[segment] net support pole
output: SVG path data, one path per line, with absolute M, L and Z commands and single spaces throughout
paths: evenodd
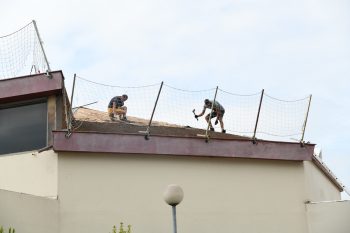
M 159 98 L 163 85 L 164 82 L 162 81 L 160 86 L 156 100 L 154 106 L 151 116 L 151 117 L 148 124 L 146 132 L 145 139 L 148 140 L 149 138 L 150 133 L 150 129 L 152 122 L 153 118 L 157 105 Z
M 264 94 L 264 89 L 262 89 L 260 100 L 259 105 L 257 116 L 255 124 L 254 131 L 252 139 L 254 144 L 256 144 L 256 135 L 258 124 L 259 119 L 260 115 L 261 108 Z
M 205 136 L 206 138 L 206 140 L 204 141 L 209 142 L 209 129 L 211 121 L 211 117 L 213 112 L 213 108 L 216 100 L 218 89 L 218 85 L 216 88 L 214 97 L 212 105 L 210 114 L 209 116 L 208 123 Z
M 41 39 L 37 25 L 35 20 L 32 21 L 36 32 L 36 34 L 38 38 L 41 49 L 44 56 L 45 61 L 47 65 L 47 70 L 46 72 L 48 77 L 50 77 L 52 76 L 48 73 L 52 71 L 51 70 L 46 54 L 44 50 L 43 44 Z
M 304 143 L 304 139 L 305 131 L 307 123 L 309 113 L 312 97 L 312 95 L 310 95 L 309 99 L 308 106 L 306 114 L 305 119 L 303 126 L 302 133 L 302 137 L 300 141 L 300 142 L 303 147 Z
M 71 97 L 71 109 L 73 109 L 73 102 L 74 94 L 75 86 L 76 78 L 76 74 L 74 74 L 73 83 Z
M 69 111 L 67 104 L 67 100 L 68 96 L 64 85 L 64 83 L 62 87 L 63 100 L 65 115 L 65 116 L 67 131 L 65 135 L 65 136 L 67 139 L 71 136 L 72 132 L 72 128 L 71 119 Z

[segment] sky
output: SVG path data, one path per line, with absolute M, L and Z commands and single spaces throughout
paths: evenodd
M 170 1 L 150 0 L 107 1 L 49 0 L 2 0 L 0 11 L 0 35 L 5 35 L 17 30 L 34 19 L 36 20 L 52 70 L 62 70 L 65 76 L 67 88 L 71 88 L 72 78 L 75 73 L 82 77 L 101 83 L 125 86 L 136 86 L 164 82 L 175 87 L 191 90 L 209 89 L 218 86 L 234 93 L 248 94 L 260 92 L 263 88 L 270 95 L 280 99 L 292 100 L 299 99 L 312 94 L 312 102 L 304 140 L 317 144 L 317 148 L 322 150 L 323 160 L 346 186 L 350 189 L 350 158 L 348 145 L 350 126 L 350 94 L 348 90 L 350 86 L 350 0 L 268 0 L 264 1 L 252 0 L 187 1 L 183 0 Z

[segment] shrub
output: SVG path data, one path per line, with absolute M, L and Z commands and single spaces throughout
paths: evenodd
M 8 233 L 15 233 L 15 229 L 10 227 L 8 231 Z M 0 233 L 6 233 L 6 232 L 2 226 L 0 226 Z
M 117 231 L 117 229 L 115 225 L 114 225 L 112 229 L 112 233 L 131 233 L 131 225 L 129 225 L 127 226 L 127 230 L 124 230 L 124 227 L 122 222 L 121 221 L 119 231 Z M 1 231 L 0 233 L 2 233 Z

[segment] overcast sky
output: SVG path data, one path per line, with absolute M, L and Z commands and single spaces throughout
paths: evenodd
M 63 70 L 69 88 L 74 73 L 97 82 L 117 85 L 134 86 L 156 83 L 163 81 L 175 87 L 193 90 L 206 89 L 218 86 L 235 93 L 247 94 L 259 92 L 263 87 L 268 94 L 281 99 L 300 99 L 312 93 L 313 97 L 305 139 L 317 144 L 322 149 L 324 161 L 350 190 L 350 155 L 349 151 L 350 111 L 350 0 L 270 0 L 260 1 L 256 0 L 236 1 L 221 0 L 209 1 L 168 0 L 123 1 L 31 0 L 2 0 L 0 10 L 0 36 L 10 33 L 36 19 L 52 70 Z

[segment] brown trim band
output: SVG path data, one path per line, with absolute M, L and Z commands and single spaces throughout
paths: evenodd
M 31 99 L 38 98 L 55 94 L 61 92 L 63 86 L 63 82 L 64 78 L 61 71 L 57 71 L 50 73 L 52 78 L 48 78 L 45 74 L 40 74 L 9 79 L 0 80 L 0 103 L 7 103 L 11 102 Z
M 211 139 L 209 143 L 205 143 L 204 138 L 188 138 L 180 137 L 152 136 L 149 140 L 145 140 L 142 135 L 115 134 L 91 132 L 75 132 L 68 138 L 64 137 L 66 132 L 62 131 L 53 131 L 53 150 L 58 151 L 87 152 L 114 153 L 141 154 L 181 155 L 186 156 L 228 157 L 235 158 L 248 158 L 281 160 L 308 161 L 312 160 L 314 145 L 306 144 L 303 148 L 297 143 L 284 143 L 278 142 L 260 141 L 255 145 L 251 141 L 237 140 L 229 140 Z

